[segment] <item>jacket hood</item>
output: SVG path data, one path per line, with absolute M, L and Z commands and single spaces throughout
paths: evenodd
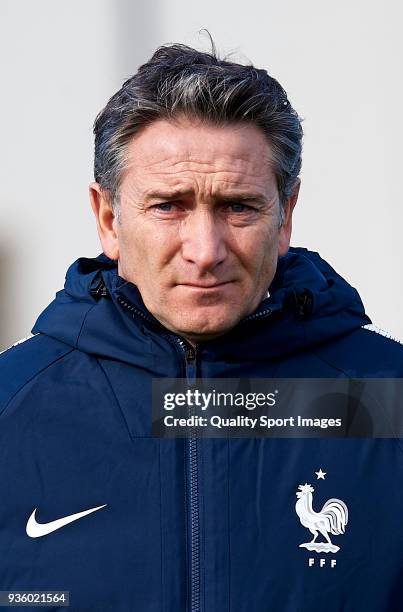
M 348 333 L 370 322 L 358 293 L 328 264 L 317 253 L 294 247 L 283 257 L 279 258 L 276 274 L 269 288 L 270 296 L 261 303 L 255 312 L 244 319 L 230 331 L 215 339 L 201 343 L 212 357 L 231 360 L 268 359 L 307 349 Z M 64 289 L 58 292 L 55 299 L 38 318 L 31 332 L 45 334 L 87 353 L 112 358 L 155 370 L 155 352 L 151 348 L 151 343 L 164 344 L 163 339 L 173 335 L 154 318 L 146 308 L 136 286 L 120 277 L 117 272 L 117 263 L 102 254 L 95 258 L 80 258 L 71 265 L 67 272 Z

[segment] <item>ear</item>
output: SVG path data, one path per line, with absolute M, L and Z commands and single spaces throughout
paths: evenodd
M 300 179 L 297 179 L 291 196 L 286 200 L 284 207 L 284 220 L 279 232 L 278 253 L 279 257 L 285 255 L 289 249 L 292 229 L 292 217 L 293 211 L 298 199 L 299 191 L 301 182 Z
M 119 256 L 117 228 L 117 219 L 114 213 L 108 196 L 101 190 L 100 185 L 96 182 L 92 182 L 89 187 L 90 200 L 92 208 L 96 218 L 97 228 L 103 251 L 110 259 L 117 260 Z

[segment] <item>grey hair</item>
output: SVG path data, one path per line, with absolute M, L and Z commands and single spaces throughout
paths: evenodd
M 293 192 L 301 167 L 302 135 L 301 119 L 292 107 L 282 86 L 263 69 L 219 59 L 213 46 L 211 53 L 199 51 L 181 44 L 172 44 L 158 48 L 149 61 L 141 66 L 136 74 L 124 82 L 120 90 L 112 96 L 105 107 L 97 116 L 94 124 L 95 144 L 94 176 L 119 218 L 119 190 L 121 179 L 127 163 L 127 147 L 130 140 L 149 124 L 159 119 L 172 119 L 182 114 L 216 125 L 245 122 L 255 125 L 263 131 L 271 147 L 280 202 L 280 226 L 284 218 L 284 205 Z

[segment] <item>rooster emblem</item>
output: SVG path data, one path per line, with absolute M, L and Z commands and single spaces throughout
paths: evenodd
M 314 537 L 310 542 L 300 544 L 299 547 L 303 547 L 318 552 L 336 552 L 341 548 L 332 544 L 329 534 L 336 535 L 344 534 L 348 519 L 348 510 L 344 502 L 339 499 L 331 498 L 324 505 L 320 512 L 315 512 L 312 507 L 312 495 L 314 488 L 309 484 L 300 485 L 296 493 L 297 499 L 295 509 L 302 525 L 308 529 Z M 316 542 L 319 533 L 325 538 L 326 542 Z

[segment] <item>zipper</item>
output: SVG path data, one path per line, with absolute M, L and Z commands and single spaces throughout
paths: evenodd
M 267 317 L 273 313 L 273 309 L 272 308 L 268 308 L 260 312 L 250 315 L 245 318 L 241 320 L 239 324 L 243 324 L 256 319 L 263 318 Z
M 117 300 L 119 304 L 129 311 L 130 311 L 133 316 L 136 315 L 141 318 L 155 325 L 155 321 L 148 316 L 139 309 L 137 308 L 131 303 L 123 298 L 119 295 L 117 295 Z
M 201 612 L 200 550 L 200 513 L 199 490 L 198 443 L 198 439 L 195 431 L 190 430 L 188 438 L 185 439 L 188 471 L 187 496 L 189 503 L 190 547 L 190 607 L 189 612 Z M 164 336 L 174 339 L 184 357 L 186 378 L 189 386 L 193 386 L 196 382 L 197 370 L 197 349 L 178 335 L 165 333 Z M 118 296 L 118 302 L 134 316 L 138 316 L 156 325 L 152 319 L 128 301 Z M 244 323 L 269 316 L 273 313 L 273 308 L 268 308 L 258 313 L 250 315 L 239 323 Z M 191 407 L 189 417 L 194 411 L 194 407 Z
M 185 439 L 188 463 L 188 495 L 190 515 L 190 547 L 191 551 L 190 560 L 190 612 L 200 612 L 201 608 L 200 583 L 200 541 L 199 488 L 198 447 L 198 439 L 195 432 L 190 429 L 189 437 Z M 181 348 L 185 358 L 186 379 L 189 386 L 193 386 L 196 382 L 197 366 L 196 360 L 197 356 L 196 348 L 195 348 L 176 335 L 175 339 Z M 194 406 L 189 410 L 189 417 L 194 413 Z
M 179 336 L 175 336 L 175 339 L 182 351 L 185 358 L 185 362 L 186 378 L 189 386 L 194 386 L 196 379 L 196 349 L 186 341 Z

